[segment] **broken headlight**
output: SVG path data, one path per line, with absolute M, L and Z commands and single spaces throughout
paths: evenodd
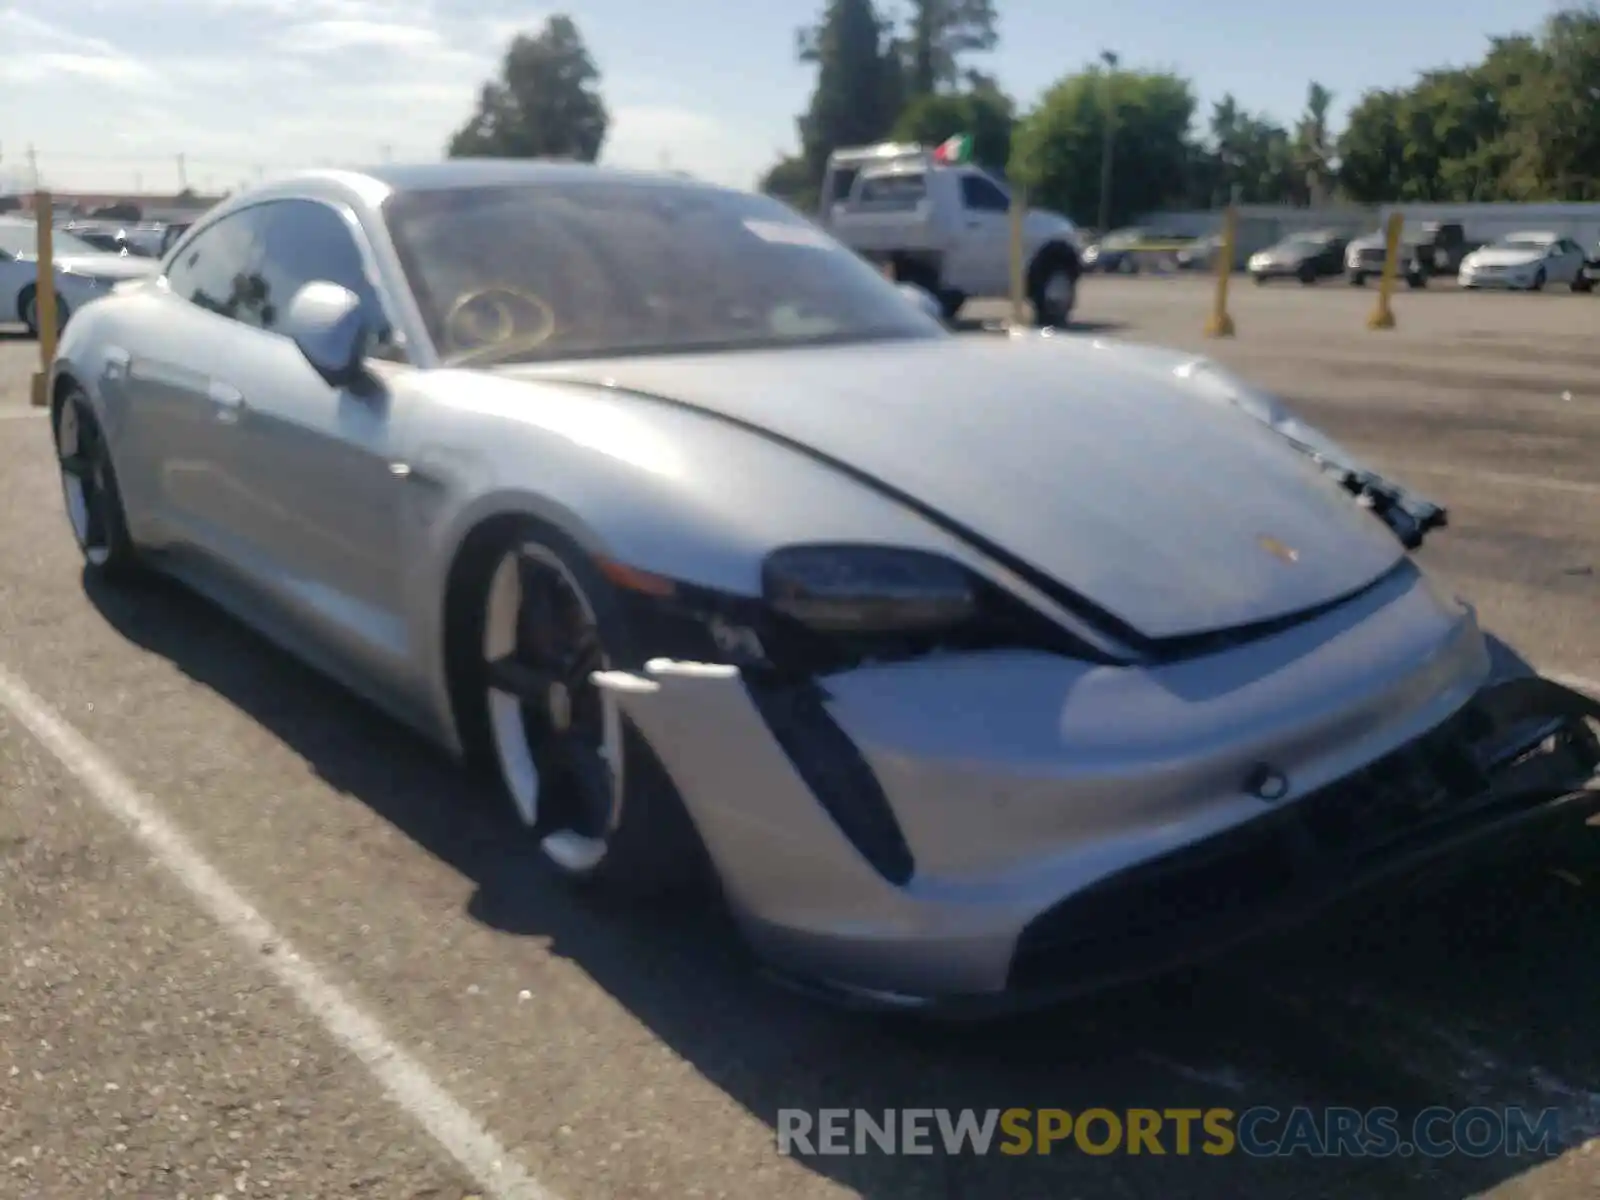
M 771 609 L 817 632 L 831 634 L 921 633 L 952 628 L 971 618 L 978 609 L 976 582 L 965 568 L 943 557 L 917 550 L 866 545 L 809 545 L 784 548 L 769 555 L 763 566 L 763 589 Z

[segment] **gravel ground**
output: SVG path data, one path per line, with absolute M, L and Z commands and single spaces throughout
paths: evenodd
M 1600 992 L 1594 831 L 1585 829 L 1436 895 L 1380 897 L 1377 906 L 1171 980 L 992 1029 L 932 1029 L 823 1011 L 757 983 L 714 915 L 698 911 L 621 912 L 579 903 L 545 882 L 508 826 L 445 762 L 199 602 L 161 586 L 120 596 L 85 588 L 62 518 L 44 422 L 25 409 L 33 343 L 0 339 L 0 664 L 82 734 L 327 978 L 363 1007 L 559 1198 L 864 1196 L 876 1200 L 1103 1197 L 1591 1197 L 1599 1191 L 1600 1047 L 1591 1016 Z M 261 964 L 260 952 L 226 935 L 30 735 L 0 716 L 0 1196 L 77 1200 L 99 1195 L 465 1197 L 475 1185 Z M 1600 342 L 1600 298 L 1403 293 L 1397 331 L 1370 334 L 1361 326 L 1373 295 L 1341 287 L 1237 289 L 1234 340 L 1206 341 L 1203 281 L 1093 280 L 1080 315 L 1087 331 L 1200 348 L 1287 397 L 1331 434 L 1451 506 L 1453 522 L 1423 557 L 1478 605 L 1487 624 L 1540 666 L 1600 679 Z M 1566 1154 L 1558 1159 L 1090 1157 L 780 1157 L 773 1146 L 779 1108 L 1391 1105 L 1402 1110 L 1480 1104 L 1559 1108 Z

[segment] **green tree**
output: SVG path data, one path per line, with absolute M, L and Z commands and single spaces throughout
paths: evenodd
M 966 92 L 929 94 L 913 99 L 901 113 L 890 134 L 896 140 L 935 145 L 959 133 L 967 133 L 973 137 L 973 157 L 976 162 L 993 170 L 1004 171 L 1009 160 L 1012 133 L 1015 122 L 1014 106 L 1009 97 L 992 86 Z
M 1592 6 L 1561 11 L 1546 20 L 1538 46 L 1539 61 L 1522 64 L 1540 68 L 1530 77 L 1524 77 L 1510 96 L 1508 118 L 1515 155 L 1511 168 L 1513 190 L 1555 201 L 1600 200 L 1600 27 L 1600 10 Z
M 807 165 L 813 185 L 820 183 L 829 154 L 841 146 L 873 143 L 886 138 L 902 101 L 902 82 L 898 54 L 887 23 L 879 15 L 870 0 L 830 0 L 818 26 L 799 32 L 798 43 L 800 61 L 817 66 L 817 83 L 806 112 L 798 119 L 802 157 Z
M 609 115 L 600 92 L 600 74 L 572 18 L 564 15 L 552 16 L 537 35 L 520 34 L 512 40 L 504 56 L 499 77 L 482 85 L 475 112 L 448 142 L 449 157 L 563 157 L 591 163 L 597 159 L 609 127 Z
M 1318 82 L 1312 81 L 1308 87 L 1306 108 L 1296 127 L 1293 143 L 1295 161 L 1302 175 L 1304 186 L 1303 197 L 1308 204 L 1320 205 L 1329 199 L 1336 170 L 1336 149 L 1330 126 L 1330 113 L 1334 94 Z
M 1202 204 L 1223 204 L 1237 196 L 1241 203 L 1288 203 L 1295 193 L 1294 162 L 1290 136 L 1285 129 L 1265 117 L 1244 111 L 1230 93 L 1214 104 L 1208 123 L 1210 148 L 1198 157 L 1197 170 L 1203 174 L 1197 191 Z
M 988 53 L 998 45 L 997 16 L 993 0 L 912 0 L 905 45 L 908 96 L 914 99 L 930 95 L 941 89 L 958 86 L 963 77 L 962 58 L 970 53 Z M 970 81 L 976 86 L 984 81 L 980 77 Z
M 812 179 L 809 166 L 803 158 L 796 156 L 784 156 L 762 176 L 758 186 L 760 190 L 802 211 L 810 211 L 815 209 L 818 197 L 816 180 Z
M 1063 78 L 1046 93 L 1038 107 L 1021 120 L 1014 131 L 1009 175 L 1030 187 L 1030 200 L 1063 212 L 1085 225 L 1097 219 L 1107 112 L 1106 72 L 1097 67 Z M 1188 132 L 1197 104 L 1189 81 L 1172 74 L 1118 70 L 1114 78 L 1115 131 L 1111 203 L 1111 224 L 1121 224 L 1138 214 L 1183 201 L 1193 154 Z
M 1408 168 L 1406 139 L 1403 118 L 1407 97 L 1404 92 L 1393 90 L 1373 90 L 1364 94 L 1350 112 L 1345 129 L 1339 138 L 1340 183 L 1347 196 L 1360 203 L 1373 204 L 1405 198 L 1403 194 Z

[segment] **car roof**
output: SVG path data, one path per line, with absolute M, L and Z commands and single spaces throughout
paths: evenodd
M 193 221 L 216 219 L 259 202 L 309 195 L 340 199 L 376 209 L 392 194 L 503 186 L 534 186 L 606 181 L 638 184 L 657 189 L 716 191 L 733 190 L 676 173 L 637 171 L 570 161 L 530 160 L 463 159 L 410 165 L 392 164 L 355 168 L 318 168 L 287 173 L 235 193 Z
M 1560 235 L 1550 231 L 1519 231 L 1505 235 L 1502 240 L 1510 241 L 1514 240 L 1519 241 L 1544 242 L 1551 243 L 1560 240 Z
M 571 161 L 549 160 L 457 159 L 440 162 L 416 164 L 386 164 L 357 171 L 397 191 L 435 190 L 483 186 L 557 184 L 603 180 L 644 183 L 662 186 L 714 187 L 676 172 L 633 170 Z

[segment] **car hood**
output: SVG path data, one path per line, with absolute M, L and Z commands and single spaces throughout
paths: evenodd
M 140 278 L 153 274 L 159 269 L 159 261 L 132 255 L 106 254 L 79 254 L 56 257 L 54 261 L 58 269 L 72 273 L 100 279 L 122 280 Z
M 1531 267 L 1543 258 L 1543 252 L 1538 250 L 1524 250 L 1508 248 L 1478 250 L 1467 256 L 1466 262 L 1473 266 L 1510 267 Z
M 1182 356 L 1105 341 L 1060 336 L 1021 338 L 968 337 L 860 346 L 609 360 L 557 367 L 502 367 L 498 373 L 524 379 L 573 378 L 658 396 L 768 432 L 919 501 L 1120 619 L 1147 639 L 1163 639 L 1253 625 L 1319 606 L 1364 588 L 1391 569 L 1405 553 L 1399 541 L 1318 467 L 1257 418 L 1173 369 Z

